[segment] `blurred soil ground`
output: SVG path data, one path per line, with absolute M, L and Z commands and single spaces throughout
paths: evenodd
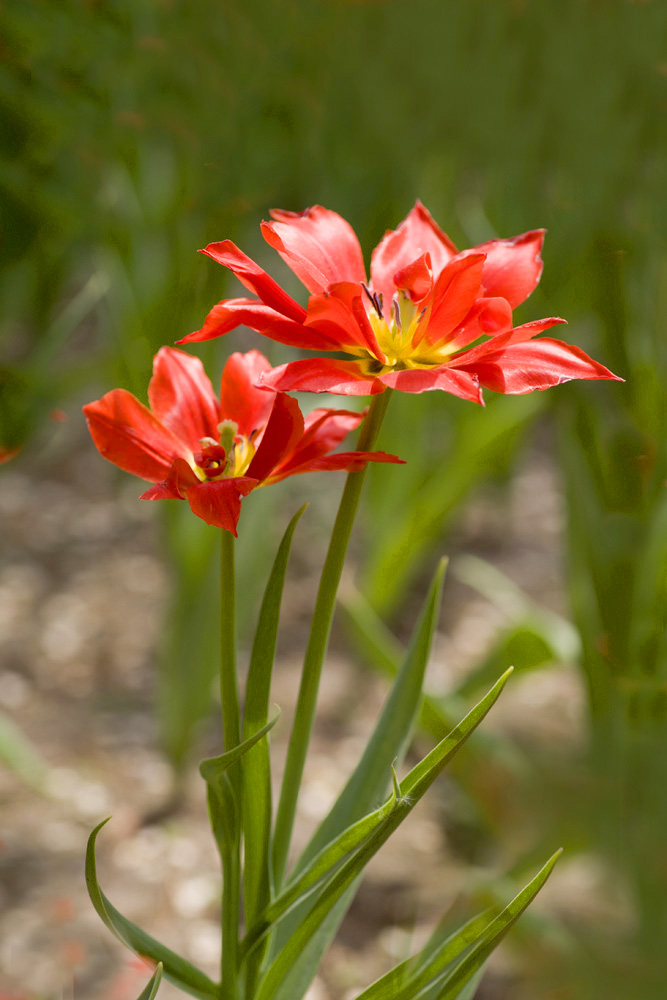
M 137 503 L 137 481 L 124 481 L 118 500 L 114 470 L 99 461 L 82 434 L 75 433 L 67 458 L 56 468 L 28 460 L 3 468 L 0 513 L 6 540 L 0 561 L 0 709 L 21 729 L 47 762 L 46 794 L 40 794 L 8 771 L 0 771 L 0 996 L 23 1000 L 135 1000 L 148 976 L 103 927 L 87 898 L 83 875 L 84 844 L 91 828 L 109 814 L 114 817 L 99 839 L 99 879 L 115 906 L 154 935 L 215 975 L 218 961 L 218 863 L 207 821 L 202 784 L 194 766 L 189 771 L 180 808 L 160 824 L 145 821 L 169 799 L 172 773 L 157 749 L 152 703 L 157 640 L 167 592 L 167 575 L 159 553 L 154 505 Z M 503 871 L 504 859 L 479 857 L 471 868 L 453 834 L 448 836 L 448 803 L 457 799 L 451 778 L 445 776 L 371 865 L 361 891 L 309 994 L 309 1000 L 347 1000 L 421 942 L 440 915 L 489 859 L 494 873 Z M 554 469 L 544 448 L 532 448 L 506 491 L 495 490 L 472 501 L 447 550 L 483 554 L 538 600 L 561 612 L 564 606 L 560 553 L 561 514 Z M 338 630 L 325 671 L 319 715 L 301 802 L 297 846 L 304 843 L 356 762 L 382 702 L 387 682 L 356 666 Z M 574 669 L 539 670 L 513 683 L 487 721 L 489 729 L 531 746 L 576 745 L 582 735 L 583 695 Z M 444 692 L 469 669 L 503 623 L 501 613 L 450 575 L 446 585 L 445 608 L 431 663 L 429 686 Z M 298 679 L 300 650 L 316 581 L 317 559 L 296 553 L 288 575 L 281 655 L 276 667 L 273 699 L 284 709 L 273 746 L 277 760 L 282 755 Z M 487 1000 L 519 996 L 521 961 L 510 947 L 503 949 L 479 995 Z M 538 904 L 544 909 L 566 907 L 571 896 L 565 864 Z M 398 632 L 408 630 L 420 603 L 417 594 L 395 621 Z M 200 753 L 216 753 L 216 726 L 212 723 L 202 731 Z M 166 983 L 159 992 L 166 999 L 182 995 Z M 518 836 L 517 851 L 540 847 Z

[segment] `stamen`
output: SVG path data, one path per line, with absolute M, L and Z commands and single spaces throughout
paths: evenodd
M 377 305 L 376 300 L 374 296 L 371 292 L 368 286 L 364 282 L 360 282 L 363 290 L 371 304 L 377 311 Z
M 392 298 L 392 311 L 394 323 L 398 332 L 402 333 L 402 326 L 400 310 L 399 296 L 397 291 Z

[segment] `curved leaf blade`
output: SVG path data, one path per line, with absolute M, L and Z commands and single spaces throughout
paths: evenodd
M 156 996 L 162 979 L 163 969 L 163 965 L 160 961 L 157 966 L 154 974 L 151 979 L 138 998 L 138 1000 L 153 1000 Z
M 244 879 L 244 897 L 247 925 L 251 926 L 269 901 L 271 893 L 271 871 L 270 864 L 272 811 L 270 757 L 268 740 L 260 740 L 244 762 L 242 781 L 242 806 L 245 862 Z M 293 536 L 297 525 L 306 508 L 306 503 L 291 519 L 279 546 L 263 598 L 252 648 L 247 678 L 243 727 L 244 736 L 249 739 L 259 732 L 265 733 L 269 709 L 271 680 L 276 649 L 283 589 Z
M 98 834 L 109 820 L 106 819 L 93 830 L 88 840 L 86 853 L 85 872 L 88 891 L 93 906 L 104 923 L 121 942 L 141 957 L 146 957 L 157 963 L 162 963 L 165 978 L 197 1000 L 218 1000 L 220 988 L 199 969 L 153 938 L 119 912 L 101 890 L 97 877 L 95 853 L 95 845 Z
M 470 951 L 445 978 L 441 990 L 437 995 L 437 1000 L 456 1000 L 460 995 L 462 989 L 484 964 L 488 957 L 508 931 L 521 915 L 544 885 L 562 852 L 560 848 L 535 876 L 490 924 L 480 939 Z M 409 993 L 411 1000 L 421 994 Z M 407 995 L 400 1000 L 407 1000 Z
M 446 738 L 439 743 L 400 783 L 400 797 L 390 814 L 333 875 L 320 891 L 307 915 L 291 934 L 275 957 L 259 986 L 256 1000 L 273 1000 L 288 994 L 293 979 L 304 980 L 304 963 L 308 963 L 308 972 L 313 959 L 307 948 L 312 939 L 316 939 L 323 951 L 331 935 L 324 941 L 323 929 L 326 925 L 327 917 L 360 875 L 370 860 L 411 811 L 449 761 L 464 744 L 498 698 L 510 674 L 510 669 Z

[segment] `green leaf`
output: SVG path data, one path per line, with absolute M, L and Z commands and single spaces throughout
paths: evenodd
M 447 560 L 442 559 L 436 571 L 418 623 L 401 667 L 377 724 L 361 759 L 330 812 L 323 821 L 297 863 L 297 871 L 325 845 L 377 803 L 385 793 L 390 774 L 389 765 L 391 761 L 401 760 L 408 747 L 421 699 L 423 683 L 434 633 L 438 619 Z
M 424 676 L 439 612 L 447 560 L 442 560 L 437 568 L 418 623 L 401 667 L 374 732 L 358 765 L 329 814 L 323 821 L 296 864 L 293 875 L 303 872 L 309 862 L 349 827 L 378 805 L 385 796 L 390 773 L 390 762 L 401 759 L 407 748 L 419 707 Z M 315 975 L 323 954 L 333 938 L 354 894 L 353 886 L 347 897 L 331 909 L 330 917 L 311 938 L 305 951 L 300 955 L 297 971 L 304 990 Z M 305 917 L 305 909 L 295 908 L 276 935 L 272 947 L 273 955 L 282 951 L 297 926 Z M 293 996 L 300 995 L 295 985 Z
M 157 994 L 160 983 L 162 979 L 163 967 L 163 963 L 158 963 L 154 974 L 149 982 L 138 998 L 138 1000 L 154 1000 Z
M 289 883 L 264 912 L 260 921 L 250 930 L 245 942 L 246 953 L 252 950 L 277 922 L 283 918 L 305 899 L 317 886 L 352 850 L 356 849 L 391 812 L 395 806 L 400 789 L 396 781 L 394 790 L 388 801 L 376 810 L 344 831 L 329 845 L 316 856 L 299 877 Z
M 278 720 L 279 712 L 271 721 L 250 737 L 235 747 L 219 756 L 205 759 L 200 763 L 200 772 L 208 786 L 208 803 L 212 829 L 222 858 L 232 857 L 229 853 L 232 845 L 237 842 L 240 835 L 238 820 L 238 801 L 233 787 L 226 772 L 269 732 Z
M 562 852 L 562 849 L 557 851 L 531 881 L 490 924 L 480 939 L 468 953 L 447 976 L 442 985 L 442 989 L 437 995 L 437 1000 L 456 1000 L 460 995 L 461 989 L 483 965 L 490 954 L 511 927 L 518 919 L 543 886 Z M 406 1000 L 419 995 L 411 992 L 403 997 L 396 996 L 393 1000 Z
M 268 740 L 261 739 L 244 761 L 242 780 L 242 802 L 245 864 L 244 875 L 245 915 L 249 927 L 269 902 L 271 892 L 270 859 L 271 817 L 271 779 L 269 745 Z M 296 526 L 308 505 L 304 505 L 291 520 L 278 549 L 262 602 L 253 644 L 248 673 L 244 711 L 244 737 L 249 738 L 266 731 L 270 694 L 270 687 L 278 633 L 282 595 L 292 540 Z
M 92 904 L 102 920 L 118 939 L 139 956 L 148 958 L 163 965 L 165 978 L 198 1000 L 218 1000 L 220 988 L 199 969 L 150 936 L 140 928 L 122 915 L 111 903 L 99 887 L 97 876 L 95 854 L 95 842 L 100 831 L 109 819 L 102 821 L 92 832 L 87 843 L 85 870 L 87 887 Z
M 295 979 L 301 984 L 305 978 L 304 966 L 310 974 L 312 970 L 313 955 L 306 947 L 317 934 L 318 947 L 322 949 L 331 938 L 329 930 L 324 934 L 328 915 L 351 887 L 371 859 L 410 812 L 448 762 L 461 747 L 481 721 L 497 699 L 512 670 L 503 675 L 490 691 L 440 744 L 404 778 L 400 785 L 400 797 L 387 817 L 342 865 L 323 886 L 307 915 L 289 937 L 268 968 L 257 993 L 257 1000 L 276 1000 L 283 997 L 299 995 L 292 985 Z
M 432 938 L 420 952 L 404 961 L 377 980 L 355 999 L 357 1000 L 384 1000 L 388 997 L 394 998 L 398 991 L 413 981 L 433 962 L 440 962 L 443 969 L 450 964 L 481 935 L 493 918 L 493 911 L 487 910 L 468 921 L 463 927 L 453 934 L 448 934 L 444 941 L 436 944 Z

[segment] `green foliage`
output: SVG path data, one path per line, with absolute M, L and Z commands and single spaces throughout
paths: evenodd
M 157 995 L 163 972 L 163 967 L 162 963 L 158 963 L 154 974 L 149 982 L 138 998 L 138 1000 L 153 1000 Z
M 99 886 L 96 867 L 95 852 L 96 839 L 101 829 L 108 822 L 108 818 L 98 825 L 92 832 L 89 838 L 86 854 L 86 880 L 90 897 L 94 907 L 101 919 L 120 941 L 137 954 L 162 964 L 165 977 L 185 992 L 199 1000 L 218 1000 L 219 994 L 218 987 L 200 970 L 151 937 L 136 925 L 124 917 L 110 902 Z

